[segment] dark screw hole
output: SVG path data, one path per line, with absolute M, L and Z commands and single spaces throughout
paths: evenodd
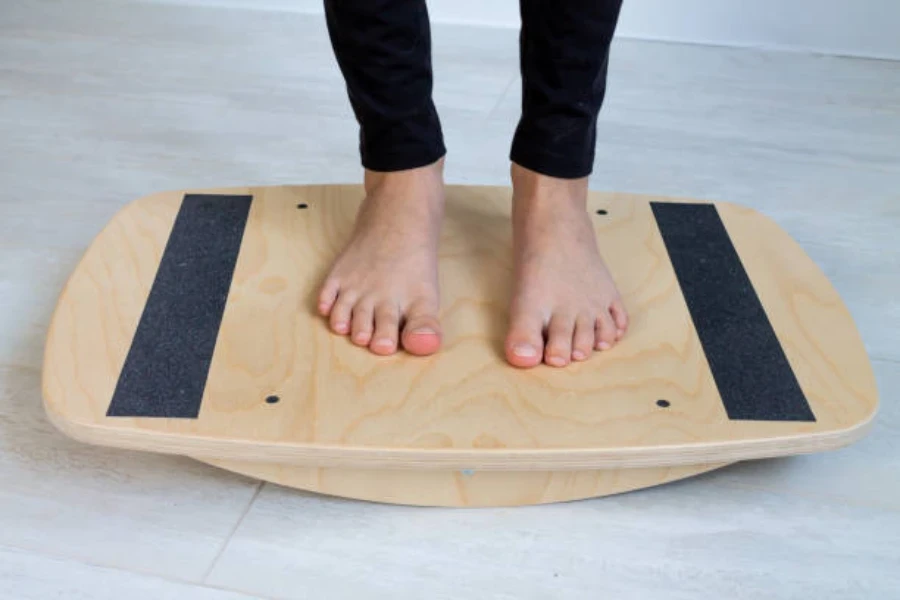
M 601 215 L 606 215 L 608 214 L 607 210 L 603 209 L 598 209 L 596 212 L 596 214 Z
M 301 203 L 297 205 L 298 210 L 299 209 L 304 209 L 308 208 L 308 204 L 304 203 Z
M 279 402 L 280 398 L 279 397 L 275 395 L 271 395 L 271 396 L 266 397 L 265 401 L 270 404 L 274 404 Z
M 666 408 L 670 406 L 671 403 L 667 400 L 661 399 L 656 402 L 656 404 L 660 407 Z

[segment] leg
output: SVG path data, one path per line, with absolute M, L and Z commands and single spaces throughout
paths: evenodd
M 599 254 L 590 218 L 586 210 L 588 178 L 592 168 L 596 138 L 596 122 L 605 94 L 609 52 L 622 0 L 520 0 L 522 23 L 520 43 L 523 96 L 522 116 L 511 149 L 514 196 L 513 220 L 516 284 L 506 349 L 509 362 L 527 368 L 543 361 L 554 366 L 564 366 L 572 360 L 585 360 L 593 350 L 606 350 L 625 334 L 627 316 L 615 285 Z
M 360 127 L 360 148 L 363 166 L 370 171 L 390 172 L 415 168 L 433 164 L 446 154 L 438 115 L 432 100 L 432 77 L 430 29 L 425 0 L 325 0 L 326 22 L 337 62 L 346 82 L 350 103 Z
M 414 354 L 431 354 L 439 347 L 437 260 L 437 245 L 443 211 L 442 159 L 445 152 L 439 120 L 432 99 L 432 84 L 429 21 L 424 0 L 325 0 L 326 19 L 337 62 L 345 79 L 353 112 L 360 126 L 360 154 L 365 173 L 366 197 L 358 215 L 353 236 L 334 264 L 319 295 L 319 309 L 335 333 L 351 336 L 353 342 L 378 354 L 392 354 L 400 345 Z

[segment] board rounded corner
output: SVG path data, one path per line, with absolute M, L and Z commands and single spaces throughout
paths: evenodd
M 91 433 L 97 427 L 88 422 L 79 420 L 58 409 L 58 404 L 42 384 L 42 404 L 45 416 L 50 423 L 59 433 L 72 440 L 82 443 L 94 445 L 108 445 L 105 440 Z

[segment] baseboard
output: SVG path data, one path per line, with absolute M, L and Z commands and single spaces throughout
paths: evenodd
M 616 35 L 620 38 L 778 50 L 893 60 L 900 60 L 900 3 L 895 0 L 794 0 L 787 2 L 780 0 L 678 0 L 625 0 Z M 511 28 L 519 26 L 518 0 L 426 0 L 433 23 L 456 24 Z M 324 0 L 143 0 L 150 2 L 322 14 Z

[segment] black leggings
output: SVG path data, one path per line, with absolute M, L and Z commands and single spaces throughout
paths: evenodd
M 328 29 L 338 64 L 346 81 L 350 102 L 360 127 L 360 149 L 363 167 L 376 171 L 396 171 L 424 166 L 435 162 L 446 153 L 439 118 L 433 101 L 430 26 L 425 0 L 324 0 Z M 511 145 L 510 160 L 526 168 L 558 178 L 580 178 L 591 173 L 595 149 L 597 118 L 605 93 L 609 52 L 622 0 L 521 0 L 520 67 L 522 78 L 522 114 Z

